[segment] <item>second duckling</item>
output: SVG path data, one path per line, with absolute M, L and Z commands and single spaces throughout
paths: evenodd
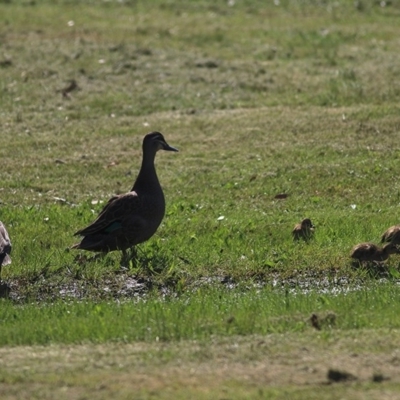
M 381 243 L 387 242 L 391 242 L 396 244 L 400 244 L 400 224 L 389 227 L 385 232 L 384 232 L 381 238 Z
M 391 254 L 398 254 L 399 250 L 395 244 L 391 243 L 386 244 L 382 248 L 372 243 L 360 243 L 353 247 L 350 257 L 354 259 L 355 261 L 360 263 L 367 262 L 382 262 L 388 259 Z

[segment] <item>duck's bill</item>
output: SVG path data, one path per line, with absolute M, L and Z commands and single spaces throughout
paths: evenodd
M 166 143 L 165 142 L 164 147 L 163 149 L 167 151 L 171 151 L 178 152 L 179 150 L 174 147 L 171 146 Z

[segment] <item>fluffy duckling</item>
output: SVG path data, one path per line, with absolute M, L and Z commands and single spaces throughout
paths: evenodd
M 353 247 L 350 257 L 357 261 L 360 263 L 365 262 L 382 262 L 388 259 L 390 254 L 400 253 L 396 245 L 392 243 L 389 243 L 383 246 L 382 248 L 372 243 L 360 243 Z
M 144 137 L 142 146 L 143 154 L 141 168 L 137 178 L 130 192 L 112 197 L 105 206 L 93 223 L 87 227 L 74 233 L 83 237 L 80 242 L 72 246 L 72 248 L 105 253 L 116 250 L 122 250 L 124 260 L 127 256 L 126 250 L 151 238 L 159 226 L 165 214 L 165 202 L 164 195 L 157 176 L 154 163 L 156 154 L 159 150 L 174 151 L 179 151 L 167 144 L 161 132 L 151 132 Z
M 385 232 L 384 232 L 381 238 L 381 243 L 390 242 L 397 244 L 400 244 L 400 224 L 389 227 Z
M 294 240 L 298 240 L 302 239 L 307 241 L 312 238 L 312 237 L 314 233 L 314 226 L 309 218 L 308 218 L 301 220 L 301 223 L 295 225 L 294 229 L 292 231 L 292 235 Z

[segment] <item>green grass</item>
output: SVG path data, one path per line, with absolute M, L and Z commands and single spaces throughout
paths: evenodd
M 0 333 L 0 345 L 46 345 L 54 343 L 75 344 L 91 342 L 98 343 L 139 341 L 139 342 L 192 340 L 207 341 L 214 337 L 245 335 L 264 335 L 294 332 L 302 333 L 313 329 L 310 322 L 311 313 L 316 313 L 321 322 L 320 327 L 327 338 L 336 330 L 345 331 L 359 329 L 400 329 L 400 320 L 396 309 L 389 305 L 399 302 L 400 290 L 396 284 L 387 283 L 365 287 L 321 291 L 298 288 L 282 290 L 269 288 L 241 290 L 201 289 L 178 296 L 149 296 L 144 300 L 129 301 L 120 303 L 115 301 L 94 303 L 89 301 L 56 302 L 52 304 L 27 304 L 17 307 L 3 299 L 0 314 L 0 319 L 3 328 Z
M 398 47 L 400 7 L 396 1 L 234 0 L 160 1 L 52 1 L 0 0 L 0 161 L 0 219 L 6 224 L 13 243 L 12 264 L 2 269 L 2 277 L 11 287 L 11 298 L 0 302 L 0 351 L 4 366 L 0 371 L 0 398 L 81 399 L 91 392 L 91 398 L 131 398 L 132 392 L 143 398 L 159 398 L 382 398 L 371 376 L 379 371 L 392 380 L 380 383 L 388 398 L 395 398 L 399 383 L 396 370 L 399 324 L 396 312 L 400 258 L 393 255 L 385 267 L 368 270 L 351 268 L 349 254 L 353 244 L 366 241 L 378 242 L 386 227 L 399 223 L 400 187 L 398 178 L 400 114 L 400 58 Z M 118 252 L 93 260 L 83 252 L 70 250 L 74 232 L 91 222 L 111 195 L 129 190 L 140 167 L 142 137 L 151 130 L 158 130 L 181 152 L 157 154 L 156 164 L 167 202 L 166 218 L 153 238 L 139 247 L 139 261 L 122 270 Z M 292 226 L 307 216 L 316 224 L 316 237 L 308 243 L 292 243 Z M 326 387 L 326 371 L 332 367 L 345 369 L 358 376 L 358 382 Z M 73 78 L 80 88 L 64 98 L 60 91 Z M 318 332 L 309 323 L 312 312 L 323 322 Z M 336 316 L 334 324 L 325 319 L 331 312 Z M 287 199 L 274 198 L 285 192 Z

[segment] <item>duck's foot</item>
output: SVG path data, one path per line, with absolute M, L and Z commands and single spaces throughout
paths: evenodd
M 137 252 L 134 246 L 131 248 L 126 250 L 122 250 L 121 267 L 125 269 L 130 269 L 136 264 L 137 258 Z

